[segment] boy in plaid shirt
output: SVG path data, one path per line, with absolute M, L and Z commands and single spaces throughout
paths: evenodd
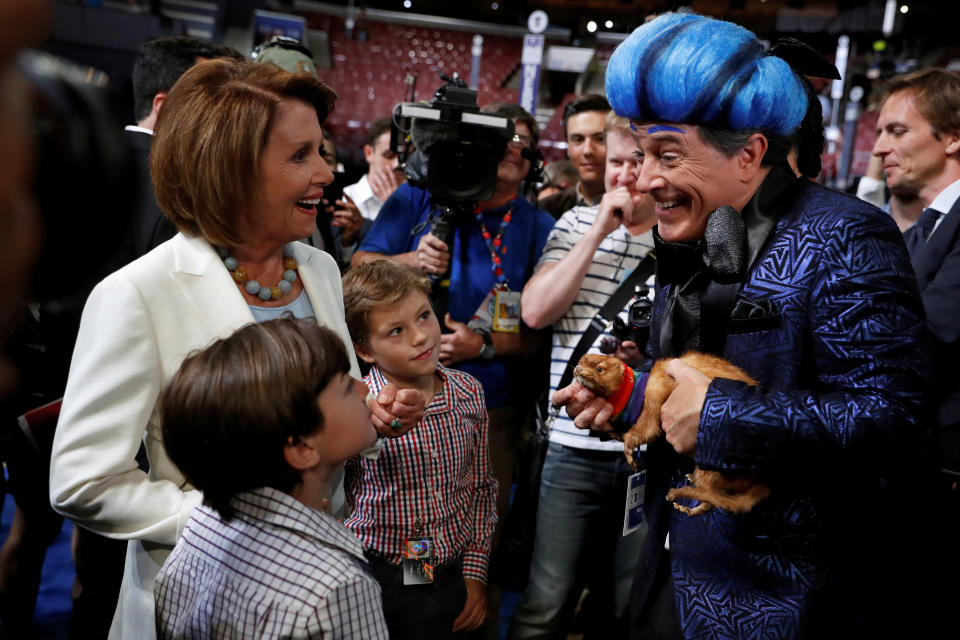
M 384 612 L 391 638 L 456 638 L 480 626 L 486 617 L 485 587 L 491 538 L 496 521 L 496 481 L 489 473 L 487 419 L 482 388 L 473 376 L 438 365 L 441 330 L 429 299 L 430 281 L 408 267 L 386 260 L 356 266 L 344 276 L 344 300 L 347 323 L 358 357 L 373 365 L 365 380 L 374 394 L 388 382 L 400 388 L 418 389 L 425 397 L 426 411 L 419 425 L 401 438 L 386 440 L 377 461 L 355 458 L 348 462 L 345 483 L 348 505 L 354 510 L 344 523 L 360 538 L 384 596 Z
M 350 375 L 350 361 L 340 336 L 310 319 L 281 318 L 245 327 L 186 359 L 161 396 L 164 447 L 189 484 L 203 492 L 203 504 L 194 510 L 179 541 L 156 577 L 155 590 L 157 637 L 163 639 L 221 638 L 239 639 L 316 637 L 361 640 L 387 640 L 379 586 L 368 574 L 362 546 L 353 534 L 327 512 L 333 478 L 344 460 L 367 449 L 376 438 L 364 384 Z

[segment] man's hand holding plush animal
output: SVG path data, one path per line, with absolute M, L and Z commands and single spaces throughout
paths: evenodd
M 568 414 L 578 428 L 599 431 L 612 431 L 609 421 L 612 415 L 613 406 L 603 398 L 598 396 L 578 382 L 574 381 L 566 387 L 555 392 L 551 399 L 554 406 L 564 406 Z
M 692 458 L 695 452 L 700 419 L 710 381 L 708 377 L 679 359 L 673 359 L 667 364 L 666 373 L 678 383 L 661 407 L 661 422 L 666 439 L 679 454 Z

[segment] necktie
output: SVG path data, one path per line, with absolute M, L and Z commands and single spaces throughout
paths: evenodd
M 940 212 L 931 208 L 925 208 L 915 224 L 920 232 L 921 236 L 925 242 L 928 240 L 934 227 L 936 222 L 940 216 Z

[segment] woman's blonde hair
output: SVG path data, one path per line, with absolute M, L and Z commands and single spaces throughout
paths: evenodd
M 333 109 L 337 94 L 311 74 L 286 72 L 273 65 L 222 59 L 200 62 L 184 74 L 169 92 L 159 113 L 151 149 L 151 173 L 158 204 L 178 230 L 188 235 L 201 235 L 212 244 L 220 246 L 238 245 L 244 241 L 236 231 L 236 216 L 258 198 L 260 161 L 279 102 L 284 99 L 299 99 L 313 106 L 321 124 Z

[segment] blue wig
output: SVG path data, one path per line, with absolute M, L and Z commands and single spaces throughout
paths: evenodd
M 803 86 L 788 64 L 778 57 L 766 55 L 761 44 L 751 32 L 732 23 L 693 14 L 666 13 L 635 30 L 612 54 L 606 72 L 605 83 L 608 100 L 617 115 L 640 121 L 665 121 L 693 124 L 709 124 L 735 129 L 766 129 L 784 136 L 790 135 L 799 125 L 807 109 L 808 101 Z

